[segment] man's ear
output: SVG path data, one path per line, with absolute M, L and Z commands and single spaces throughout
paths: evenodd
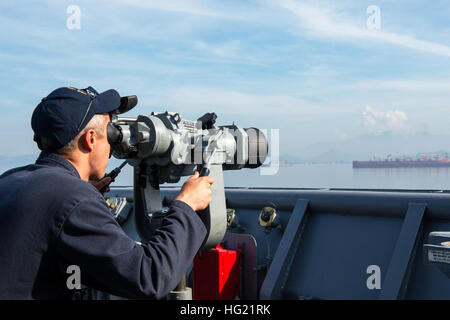
M 92 129 L 88 129 L 80 138 L 80 142 L 84 150 L 88 151 L 86 152 L 90 152 L 93 150 L 96 139 L 97 138 L 95 130 Z

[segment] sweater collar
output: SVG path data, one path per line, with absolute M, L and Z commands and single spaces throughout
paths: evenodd
M 69 161 L 62 157 L 54 153 L 47 152 L 43 150 L 36 161 L 36 164 L 41 164 L 53 166 L 61 167 L 67 170 L 73 175 L 79 178 L 81 177 L 76 169 Z

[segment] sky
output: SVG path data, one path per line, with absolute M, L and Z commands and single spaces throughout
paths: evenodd
M 68 85 L 79 88 L 94 87 L 98 92 L 113 88 L 123 95 L 137 94 L 140 103 L 129 115 L 149 114 L 153 111 L 177 111 L 186 119 L 194 120 L 207 112 L 217 112 L 219 126 L 235 122 L 238 126 L 280 130 L 280 153 L 294 153 L 311 144 L 344 140 L 358 135 L 377 134 L 389 130 L 396 134 L 413 134 L 419 132 L 450 135 L 450 3 L 446 1 L 403 0 L 377 1 L 372 0 L 310 1 L 281 0 L 233 1 L 69 0 L 0 0 L 0 128 L 3 140 L 0 155 L 13 156 L 37 153 L 30 124 L 31 114 L 40 100 L 56 88 Z

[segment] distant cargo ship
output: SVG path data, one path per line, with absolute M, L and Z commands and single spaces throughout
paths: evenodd
M 375 160 L 365 161 L 352 161 L 353 168 L 388 168 L 411 167 L 450 167 L 450 161 L 446 152 L 444 156 L 436 155 L 432 154 L 430 158 L 424 154 L 421 154 L 421 158 L 417 159 L 414 159 L 410 157 L 396 158 L 394 160 L 390 154 L 386 159 L 381 160 L 381 159 L 375 156 L 374 157 Z

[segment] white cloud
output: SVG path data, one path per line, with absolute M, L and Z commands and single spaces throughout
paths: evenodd
M 343 41 L 362 41 L 360 40 L 388 43 L 416 50 L 450 57 L 450 47 L 442 44 L 418 39 L 412 36 L 394 33 L 381 30 L 370 30 L 363 26 L 358 27 L 356 23 L 347 22 L 357 20 L 350 17 L 342 15 L 333 10 L 332 6 L 327 6 L 325 2 L 320 2 L 320 8 L 307 2 L 302 2 L 291 0 L 283 0 L 273 2 L 288 10 L 300 19 L 301 26 L 307 30 L 312 35 L 317 37 L 337 39 Z
M 179 13 L 200 16 L 237 20 L 247 20 L 246 16 L 236 11 L 232 12 L 228 11 L 210 8 L 204 5 L 204 2 L 196 0 L 185 0 L 181 1 L 177 0 L 167 0 L 163 1 L 157 0 L 110 0 L 104 1 L 109 5 L 114 4 L 117 4 L 129 7 L 133 7 L 148 10 Z
M 296 115 L 321 114 L 324 110 L 323 108 L 299 98 L 287 95 L 265 94 L 256 94 L 246 93 L 234 90 L 209 87 L 182 87 L 163 91 L 160 90 L 144 93 L 140 104 L 148 108 L 156 106 L 164 109 L 155 111 L 175 111 L 183 113 L 197 113 L 214 111 L 218 113 L 232 115 L 252 115 L 256 114 L 269 116 L 273 114 Z
M 426 93 L 437 94 L 441 93 L 447 96 L 450 94 L 450 79 L 424 79 L 420 80 L 400 79 L 394 80 L 374 80 L 362 81 L 351 84 L 345 86 L 349 89 L 371 89 L 378 90 L 382 89 L 384 90 L 405 91 L 413 93 L 418 93 L 422 94 Z
M 397 134 L 400 133 L 407 133 L 409 130 L 407 123 L 407 117 L 405 112 L 397 110 L 391 110 L 384 112 L 378 111 L 367 105 L 363 114 L 365 127 L 374 133 L 380 133 L 386 131 L 390 131 Z

